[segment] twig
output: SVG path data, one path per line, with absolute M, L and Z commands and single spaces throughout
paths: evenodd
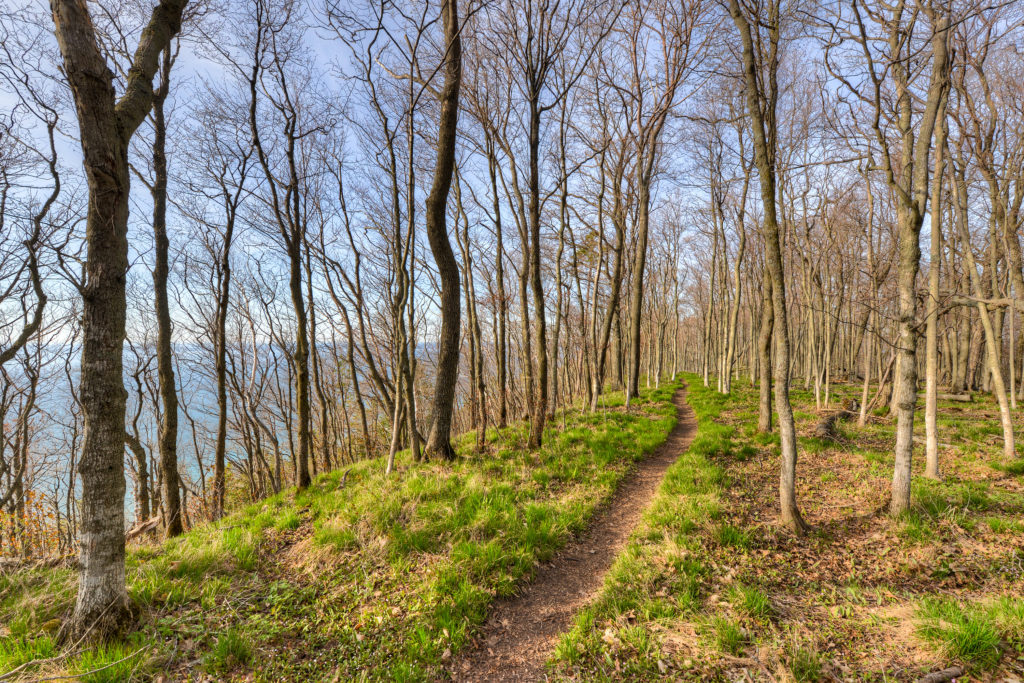
M 70 679 L 83 678 L 107 669 L 111 668 L 128 660 L 134 657 L 149 647 L 147 644 L 123 658 L 98 668 L 89 671 L 76 674 L 63 675 L 34 679 L 28 683 L 42 683 L 46 681 L 65 680 Z
M 12 670 L 0 675 L 0 682 L 11 678 L 17 673 L 24 670 L 29 667 L 43 664 L 75 656 L 90 648 L 84 648 L 76 649 L 88 636 L 99 621 L 106 613 L 110 608 L 113 603 L 107 606 L 78 639 L 64 652 L 56 656 L 49 658 L 32 660 L 24 663 Z
M 81 649 L 66 653 L 62 653 L 52 657 L 43 659 L 36 659 L 25 662 L 17 667 L 1 675 L 0 676 L 0 681 L 8 680 L 18 673 L 29 667 L 42 665 L 61 660 L 67 658 L 75 656 L 91 648 L 81 648 Z

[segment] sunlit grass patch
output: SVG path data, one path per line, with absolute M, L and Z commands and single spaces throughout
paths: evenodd
M 903 515 L 901 519 L 901 525 L 898 531 L 899 536 L 907 542 L 919 544 L 931 541 L 935 536 L 934 525 L 934 521 L 930 518 L 916 510 L 911 510 Z
M 1024 457 L 1018 457 L 1018 459 L 1008 462 L 1001 460 L 997 460 L 990 463 L 993 468 L 1011 475 L 1017 476 L 1024 475 Z
M 990 605 L 963 606 L 955 600 L 942 598 L 925 598 L 917 609 L 918 632 L 923 638 L 940 648 L 947 656 L 970 663 L 985 670 L 992 667 L 1000 660 L 1001 628 L 1018 633 L 1024 624 L 1024 609 L 1015 614 L 1010 605 L 1000 602 Z M 997 627 L 997 614 L 1003 618 Z
M 740 625 L 734 620 L 726 616 L 720 615 L 710 618 L 701 629 L 705 638 L 715 650 L 734 656 L 741 654 L 746 640 L 744 632 Z
M 950 479 L 945 481 L 936 481 L 916 476 L 912 484 L 913 500 L 916 507 L 926 514 L 934 518 L 957 512 L 981 512 L 989 510 L 995 502 L 989 492 L 990 487 L 987 482 L 971 481 L 958 481 Z
M 810 453 L 820 453 L 835 447 L 835 442 L 830 439 L 825 439 L 818 437 L 799 437 L 798 440 L 800 450 Z
M 720 545 L 738 548 L 747 548 L 750 544 L 749 533 L 731 524 L 722 524 L 717 527 L 714 533 L 714 538 Z
M 747 616 L 756 620 L 768 620 L 774 612 L 767 594 L 756 586 L 737 584 L 733 589 L 730 597 L 735 608 Z
M 997 534 L 1012 533 L 1024 533 L 1024 524 L 1020 521 L 1003 517 L 991 516 L 984 519 L 985 523 L 992 532 Z
M 51 631 L 59 627 L 59 618 L 75 604 L 75 571 L 67 568 L 33 568 L 26 571 L 0 574 L 0 624 L 5 625 L 10 636 L 17 637 L 30 635 L 40 630 Z M 0 643 L 5 641 L 0 636 Z
M 211 673 L 221 673 L 229 671 L 237 667 L 249 664 L 253 657 L 252 649 L 247 639 L 238 631 L 234 629 L 229 629 L 217 635 L 213 646 L 203 660 L 204 668 Z
M 145 663 L 145 656 L 149 646 L 132 644 L 138 640 L 133 638 L 131 643 L 108 643 L 88 649 L 73 660 L 70 669 L 83 683 L 122 683 L 132 680 Z
M 822 657 L 818 650 L 812 646 L 796 643 L 792 643 L 789 649 L 788 656 L 790 671 L 795 681 L 802 683 L 812 683 L 822 680 Z
M 50 636 L 33 637 L 17 636 L 15 637 L 0 638 L 0 674 L 6 673 L 35 660 L 46 659 L 56 656 L 58 650 L 56 645 Z M 28 667 L 23 670 L 27 674 L 35 670 L 35 667 Z

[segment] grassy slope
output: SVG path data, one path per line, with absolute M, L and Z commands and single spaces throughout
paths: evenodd
M 815 530 L 808 539 L 793 539 L 775 527 L 778 454 L 776 437 L 755 434 L 757 394 L 746 385 L 723 397 L 690 376 L 689 400 L 701 422 L 693 446 L 669 471 L 653 507 L 608 576 L 602 594 L 562 640 L 551 663 L 558 677 L 583 679 L 732 679 L 744 668 L 758 680 L 771 674 L 778 680 L 913 680 L 922 672 L 960 661 L 983 681 L 1024 670 L 1024 489 L 1020 482 L 1021 463 L 1002 463 L 997 413 L 989 398 L 971 406 L 940 404 L 940 440 L 954 443 L 942 450 L 945 483 L 914 479 L 914 512 L 895 522 L 882 514 L 891 473 L 893 422 L 879 418 L 863 428 L 843 423 L 844 443 L 832 444 L 801 435 L 798 498 Z M 794 391 L 798 434 L 810 434 L 817 418 L 810 393 Z M 855 395 L 858 387 L 838 385 L 836 395 Z
M 244 509 L 214 525 L 205 525 L 172 542 L 133 549 L 129 555 L 129 592 L 143 612 L 140 628 L 124 643 L 94 650 L 33 670 L 32 675 L 88 671 L 128 658 L 87 678 L 91 681 L 146 680 L 159 671 L 175 677 L 260 680 L 425 680 L 439 676 L 446 660 L 464 643 L 494 597 L 512 594 L 517 583 L 584 525 L 634 462 L 662 442 L 676 421 L 671 399 L 675 383 L 644 394 L 633 413 L 623 412 L 621 395 L 609 395 L 605 408 L 593 415 L 568 410 L 550 425 L 543 450 L 532 454 L 524 448 L 526 433 L 522 426 L 491 433 L 488 454 L 475 455 L 470 438 L 463 439 L 456 464 L 402 462 L 398 475 L 385 479 L 381 458 L 322 476 L 301 496 L 290 491 Z M 28 660 L 57 654 L 50 635 L 73 604 L 75 577 L 69 569 L 36 569 L 0 577 L 0 630 L 0 674 Z

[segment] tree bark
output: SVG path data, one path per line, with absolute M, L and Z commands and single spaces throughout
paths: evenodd
M 171 339 L 172 329 L 167 290 L 169 267 L 169 241 L 167 233 L 167 189 L 166 126 L 164 107 L 170 84 L 170 71 L 173 61 L 171 49 L 170 44 L 163 49 L 159 88 L 153 94 L 154 138 L 152 153 L 154 180 L 152 188 L 154 244 L 155 248 L 153 275 L 157 329 L 156 349 L 158 366 L 159 388 L 162 411 L 159 440 L 160 462 L 162 477 L 163 516 L 165 535 L 168 539 L 184 532 L 178 484 L 177 438 L 178 420 L 178 406 Z
M 938 370 L 938 314 L 942 236 L 941 227 L 942 205 L 942 184 L 944 164 L 943 150 L 947 133 L 945 100 L 941 103 L 936 139 L 935 166 L 933 174 L 931 217 L 930 255 L 926 323 L 926 382 L 925 417 L 926 439 L 926 477 L 937 480 L 941 479 L 938 452 L 937 418 Z
M 112 74 L 101 53 L 85 0 L 50 0 L 56 36 L 75 103 L 89 195 L 86 225 L 87 256 L 83 289 L 81 382 L 80 393 L 85 422 L 83 446 L 78 468 L 82 483 L 79 586 L 75 608 L 67 633 L 73 636 L 109 637 L 126 627 L 132 613 L 125 583 L 124 499 L 125 483 L 123 459 L 126 393 L 123 381 L 122 349 L 125 337 L 129 196 L 128 142 L 152 105 L 152 79 L 157 69 L 159 56 L 179 29 L 186 0 L 163 0 L 155 7 L 141 35 L 122 97 L 116 98 Z
M 759 397 L 759 412 L 758 429 L 759 433 L 768 433 L 772 431 L 772 418 L 773 414 L 772 403 L 772 350 L 774 311 L 771 278 L 766 269 L 762 276 L 762 307 L 760 328 L 758 337 Z
M 497 344 L 498 348 L 497 369 L 499 385 L 499 398 L 498 427 L 504 429 L 507 425 L 508 414 L 507 401 L 507 302 L 504 277 L 504 256 L 503 233 L 497 183 L 497 163 L 493 141 L 488 134 L 487 141 L 488 170 L 491 186 L 496 238 L 495 273 L 497 293 Z
M 541 115 L 539 86 L 531 76 L 531 90 L 529 100 L 529 202 L 529 282 L 533 301 L 537 356 L 536 391 L 527 446 L 531 449 L 541 448 L 547 416 L 548 389 L 548 360 L 546 315 L 540 256 L 540 206 L 539 167 L 540 121 Z M 531 364 L 533 359 L 527 359 Z
M 897 204 L 899 249 L 897 282 L 898 296 L 898 344 L 897 371 L 894 381 L 894 401 L 897 413 L 895 459 L 890 513 L 896 517 L 910 508 L 913 446 L 913 427 L 918 391 L 917 347 L 916 284 L 920 259 L 919 236 L 928 197 L 929 156 L 934 129 L 942 100 L 948 88 L 948 19 L 942 19 L 934 29 L 932 41 L 932 71 L 925 111 L 914 141 L 911 120 L 911 96 L 904 82 L 898 102 L 899 124 L 903 141 L 902 187 L 896 187 L 899 200 Z M 890 44 L 896 54 L 903 48 L 900 32 L 894 28 Z M 907 76 L 905 67 L 897 62 L 896 81 L 906 80 Z M 902 17 L 896 16 L 894 21 L 897 26 Z M 898 185 L 893 179 L 890 184 Z
M 784 268 L 781 249 L 776 204 L 775 171 L 775 124 L 777 53 L 779 34 L 778 4 L 772 3 L 768 20 L 770 48 L 767 64 L 763 64 L 767 93 L 761 92 L 750 24 L 737 0 L 730 0 L 729 10 L 740 34 L 743 50 L 743 68 L 748 112 L 753 135 L 755 164 L 758 169 L 764 214 L 762 226 L 766 250 L 765 257 L 768 274 L 772 280 L 775 350 L 774 374 L 775 384 L 775 405 L 778 415 L 782 457 L 779 491 L 782 523 L 797 535 L 804 535 L 807 527 L 797 506 L 795 486 L 797 455 L 794 417 L 789 399 L 790 338 L 786 302 Z
M 426 226 L 430 246 L 438 268 L 441 285 L 441 327 L 433 405 L 433 422 L 426 448 L 427 458 L 434 455 L 447 460 L 455 459 L 455 452 L 450 440 L 454 395 L 458 372 L 460 321 L 459 280 L 458 267 L 447 232 L 446 222 L 447 202 L 455 164 L 455 144 L 457 133 L 459 92 L 461 81 L 461 43 L 457 4 L 457 0 L 444 0 L 441 8 L 446 48 L 444 56 L 444 83 L 441 90 L 441 109 L 438 133 L 437 158 L 431 190 L 426 201 Z

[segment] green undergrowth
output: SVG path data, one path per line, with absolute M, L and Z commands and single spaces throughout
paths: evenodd
M 940 403 L 941 481 L 924 478 L 923 452 L 915 454 L 911 510 L 895 520 L 886 514 L 887 492 L 892 478 L 894 419 L 842 420 L 837 440 L 814 437 L 816 425 L 826 411 L 860 394 L 861 386 L 843 383 L 833 386 L 827 407 L 818 408 L 813 392 L 796 387 L 792 392 L 799 452 L 797 498 L 811 530 L 798 539 L 778 524 L 777 489 L 780 450 L 778 435 L 757 433 L 757 389 L 745 381 L 735 382 L 729 396 L 703 386 L 702 378 L 687 374 L 688 400 L 698 419 L 697 437 L 669 470 L 644 519 L 609 572 L 600 593 L 562 637 L 547 665 L 554 680 L 792 680 L 910 680 L 942 667 L 960 663 L 978 680 L 998 680 L 1024 663 L 1024 603 L 1020 581 L 1024 547 L 1024 500 L 1018 461 L 1004 461 L 993 424 L 999 427 L 994 400 L 979 395 L 970 406 Z M 923 419 L 915 428 L 923 436 Z
M 415 463 L 400 453 L 397 472 L 385 478 L 382 457 L 319 476 L 305 492 L 286 491 L 166 543 L 131 549 L 128 560 L 129 593 L 141 610 L 142 620 L 128 642 L 91 650 L 59 662 L 60 673 L 75 674 L 104 669 L 82 680 L 146 680 L 161 672 L 175 678 L 209 673 L 216 680 L 434 680 L 485 617 L 490 601 L 513 593 L 520 582 L 586 524 L 597 507 L 608 499 L 631 465 L 662 442 L 677 420 L 671 400 L 677 383 L 647 391 L 625 412 L 621 394 L 609 394 L 595 414 L 568 409 L 551 420 L 541 450 L 528 451 L 524 425 L 488 431 L 486 453 L 477 454 L 470 434 L 457 442 L 458 458 L 452 463 Z M 52 636 L 73 605 L 76 577 L 70 569 L 36 569 L 0 577 L 0 674 L 29 661 L 57 654 Z M 708 477 L 700 486 L 719 486 L 717 475 L 696 469 L 674 475 L 676 486 L 687 488 L 691 476 Z M 700 573 L 683 562 L 680 570 Z
M 707 580 L 713 568 L 706 563 L 692 532 L 700 528 L 710 531 L 723 545 L 746 545 L 746 532 L 720 523 L 723 491 L 729 481 L 723 468 L 712 461 L 712 456 L 735 454 L 735 428 L 713 421 L 734 399 L 704 387 L 696 376 L 688 376 L 687 400 L 698 420 L 697 432 L 688 450 L 670 467 L 639 528 L 607 574 L 603 588 L 594 602 L 579 613 L 572 629 L 560 639 L 550 664 L 559 675 L 622 679 L 659 678 L 665 669 L 658 632 L 660 628 L 682 619 L 705 620 L 701 630 L 707 642 L 733 653 L 738 650 L 744 636 L 739 624 L 720 615 L 700 616 Z M 742 600 L 754 617 L 761 618 L 770 608 L 753 590 Z
M 1005 597 L 993 600 L 978 601 L 967 604 L 948 598 L 933 597 L 922 600 L 917 611 L 917 629 L 921 636 L 941 649 L 949 658 L 969 663 L 976 669 L 986 670 L 994 667 L 1001 658 L 1004 645 L 1016 656 L 1024 655 L 1024 599 Z

